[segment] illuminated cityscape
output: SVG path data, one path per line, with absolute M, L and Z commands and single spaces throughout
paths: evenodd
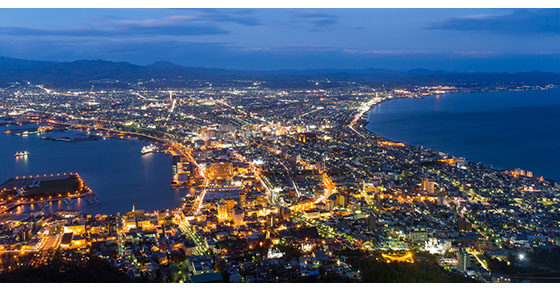
M 11 211 L 25 204 L 48 204 L 54 201 L 76 198 L 92 200 L 87 185 L 77 174 L 63 174 L 11 179 L 2 185 L 2 269 L 8 272 L 20 265 L 37 266 L 49 261 L 57 253 L 98 257 L 109 262 L 131 278 L 178 282 L 221 281 L 238 282 L 304 281 L 311 278 L 321 281 L 359 281 L 364 278 L 355 259 L 362 257 L 375 261 L 411 263 L 432 258 L 446 272 L 461 270 L 461 277 L 482 281 L 497 277 L 488 268 L 488 261 L 507 261 L 509 253 L 558 244 L 557 229 L 558 183 L 533 176 L 528 170 L 500 171 L 447 154 L 387 140 L 364 129 L 365 114 L 373 105 L 390 99 L 419 97 L 442 92 L 462 91 L 454 87 L 419 87 L 384 90 L 354 83 L 341 83 L 333 89 L 271 89 L 257 82 L 247 81 L 245 85 L 219 87 L 215 85 L 197 88 L 149 89 L 137 84 L 131 90 L 63 91 L 32 84 L 14 84 L 2 91 L 4 98 L 2 108 L 9 124 L 35 123 L 39 136 L 69 128 L 91 138 L 109 139 L 136 138 L 151 141 L 162 152 L 173 157 L 171 187 L 190 189 L 178 208 L 158 211 L 126 210 L 119 214 L 91 214 L 62 210 L 49 214 L 20 214 Z M 77 190 L 62 191 L 48 189 L 47 181 L 63 181 L 73 177 L 78 178 Z M 2 135 L 24 135 L 13 129 Z
M 36 272 L 48 275 L 84 270 L 96 282 L 248 283 L 321 282 L 487 282 L 559 281 L 557 270 L 560 254 L 560 183 L 520 168 L 502 170 L 464 157 L 385 138 L 367 129 L 369 113 L 374 107 L 397 100 L 436 97 L 451 94 L 558 91 L 558 74 L 531 82 L 511 80 L 483 83 L 448 74 L 448 79 L 429 81 L 415 77 L 393 77 L 397 82 L 375 82 L 364 79 L 309 74 L 303 77 L 294 73 L 256 79 L 257 73 L 226 73 L 218 78 L 194 77 L 183 81 L 184 72 L 174 67 L 163 68 L 176 75 L 125 78 L 93 76 L 84 84 L 56 84 L 61 80 L 39 81 L 13 80 L 0 87 L 0 134 L 17 142 L 33 136 L 52 146 L 72 144 L 79 151 L 80 145 L 116 140 L 142 142 L 134 155 L 147 160 L 164 156 L 171 171 L 165 187 L 180 193 L 179 203 L 169 208 L 140 206 L 140 196 L 119 212 L 83 212 L 80 206 L 111 204 L 111 198 L 99 196 L 86 175 L 72 169 L 59 173 L 23 173 L 0 180 L 0 281 L 19 282 Z M 27 148 L 8 153 L 0 148 L 3 155 L 22 164 L 43 155 Z M 84 67 L 120 65 L 109 61 L 80 61 Z M 110 164 L 127 163 L 113 156 Z M 72 281 L 52 276 L 51 281 Z

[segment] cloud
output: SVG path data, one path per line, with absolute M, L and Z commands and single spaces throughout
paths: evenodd
M 493 51 L 471 50 L 419 50 L 387 49 L 365 49 L 345 48 L 329 46 L 308 45 L 302 44 L 296 45 L 290 45 L 267 47 L 253 47 L 249 48 L 241 47 L 235 47 L 235 49 L 240 51 L 254 53 L 285 54 L 331 54 L 337 58 L 376 58 L 412 56 L 420 58 L 424 57 L 429 58 L 437 56 L 444 56 L 469 59 L 484 59 L 502 57 L 509 54 L 501 52 Z M 537 56 L 542 55 L 556 55 L 560 56 L 560 52 L 547 51 L 549 52 L 535 52 L 531 54 L 524 54 Z M 230 48 L 234 48 L 232 45 Z
M 115 37 L 145 35 L 155 35 L 159 36 L 164 35 L 173 36 L 184 35 L 182 36 L 193 35 L 209 35 L 228 34 L 230 32 L 212 25 L 186 24 L 161 24 L 134 22 L 136 23 L 121 23 L 112 27 L 98 28 L 82 27 L 84 28 L 66 28 L 42 29 L 23 27 L 12 27 L 8 26 L 0 27 L 0 35 L 21 36 L 55 36 L 78 37 L 88 36 L 97 37 Z
M 426 29 L 452 30 L 461 31 L 476 31 L 502 33 L 517 34 L 560 34 L 560 9 L 516 9 L 508 13 L 489 15 L 474 15 L 462 17 L 451 18 L 443 21 L 430 24 Z
M 222 13 L 217 12 L 204 12 L 201 14 L 177 15 L 173 15 L 162 18 L 150 19 L 130 19 L 114 20 L 117 18 L 106 18 L 114 21 L 101 23 L 94 26 L 72 27 L 50 28 L 39 28 L 15 26 L 0 26 L 0 35 L 21 36 L 57 36 L 78 37 L 87 36 L 102 37 L 145 36 L 182 36 L 205 35 L 213 35 L 230 34 L 229 30 L 223 29 L 216 25 L 217 22 L 228 22 L 243 23 L 249 25 L 256 25 L 258 22 L 249 18 L 238 15 L 232 15 L 229 17 Z
M 210 22 L 225 22 L 234 23 L 242 25 L 251 26 L 261 25 L 262 23 L 259 19 L 253 16 L 255 10 L 251 9 L 197 9 L 199 19 Z
M 373 55 L 384 56 L 388 56 L 421 55 L 445 55 L 463 57 L 467 57 L 480 58 L 500 56 L 505 54 L 501 52 L 472 50 L 470 51 L 460 50 L 448 50 L 444 51 L 438 50 L 387 50 L 383 49 L 363 50 L 359 50 L 346 48 L 342 50 L 349 54 Z
M 15 26 L 0 26 L 0 35 L 21 36 L 57 36 L 76 37 L 83 36 L 106 37 L 139 36 L 182 36 L 205 35 L 213 35 L 230 34 L 229 30 L 221 28 L 218 23 L 233 23 L 248 26 L 254 26 L 262 24 L 259 19 L 254 16 L 254 11 L 247 9 L 179 9 L 180 13 L 160 18 L 146 19 L 125 19 L 119 16 L 104 14 L 95 15 L 89 19 L 95 21 L 108 21 L 104 23 L 98 23 L 94 26 L 49 28 L 39 28 Z
M 330 14 L 318 12 L 305 11 L 301 12 L 299 11 L 294 14 L 292 20 L 294 24 L 305 27 L 311 30 L 318 31 L 322 30 L 327 29 L 337 24 L 338 24 L 338 16 Z
M 230 32 L 221 28 L 220 28 L 213 23 L 200 20 L 197 16 L 191 15 L 174 15 L 159 19 L 123 20 L 107 25 L 108 29 L 122 34 L 143 35 L 206 35 L 227 34 Z

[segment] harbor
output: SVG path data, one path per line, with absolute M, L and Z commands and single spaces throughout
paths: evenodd
M 52 202 L 61 201 L 66 205 L 72 205 L 72 199 L 85 198 L 89 201 L 95 202 L 95 195 L 77 173 L 61 174 L 40 175 L 25 177 L 17 177 L 9 179 L 0 186 L 0 214 L 11 211 L 11 210 L 20 206 L 31 205 L 37 205 L 40 209 L 47 206 Z
M 37 127 L 36 124 L 0 126 L 0 142 L 3 146 L 0 156 L 0 162 L 4 167 L 0 169 L 0 183 L 14 177 L 19 177 L 39 174 L 78 173 L 95 193 L 95 197 L 83 196 L 78 199 L 72 199 L 74 205 L 68 205 L 61 201 L 50 204 L 51 211 L 71 209 L 90 214 L 114 214 L 127 211 L 132 204 L 145 210 L 155 210 L 172 208 L 180 204 L 188 189 L 171 189 L 170 182 L 172 176 L 172 156 L 159 152 L 166 150 L 161 144 L 151 139 L 97 129 L 87 129 L 46 132 L 40 135 L 31 135 L 24 137 L 4 132 L 9 130 L 17 132 L 21 128 Z M 72 143 L 41 138 L 45 136 L 57 135 L 73 137 L 87 133 L 101 137 L 100 139 L 88 140 Z M 21 205 L 18 212 L 33 212 L 37 210 L 37 201 L 34 201 L 33 210 L 30 205 Z M 156 150 L 142 156 L 142 148 L 151 144 L 156 145 Z M 29 156 L 15 158 L 13 153 L 27 151 Z M 56 130 L 66 126 L 50 125 Z

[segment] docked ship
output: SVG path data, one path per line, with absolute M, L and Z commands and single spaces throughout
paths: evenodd
M 142 155 L 154 152 L 158 149 L 157 148 L 155 145 L 151 144 L 150 145 L 142 147 L 141 152 Z
M 22 152 L 17 152 L 13 155 L 17 158 L 24 157 L 30 154 L 29 153 L 28 151 L 24 151 Z

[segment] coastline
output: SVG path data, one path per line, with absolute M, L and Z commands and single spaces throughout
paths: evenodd
M 157 158 L 141 158 L 140 147 L 147 143 L 159 141 L 139 135 L 119 135 L 115 134 L 105 140 L 101 139 L 78 141 L 71 143 L 63 141 L 55 141 L 33 136 L 35 143 L 41 144 L 46 142 L 53 145 L 45 148 L 61 146 L 63 149 L 81 147 L 100 149 L 106 148 L 91 146 L 77 146 L 78 142 L 90 144 L 90 142 L 101 143 L 109 143 L 108 150 L 100 150 L 93 156 L 108 155 L 115 157 L 115 153 L 132 153 L 131 156 L 138 157 L 139 162 L 135 161 L 134 175 L 124 175 L 125 182 L 115 178 L 112 183 L 106 183 L 109 175 L 91 175 L 91 171 L 86 171 L 78 166 L 68 168 L 68 162 L 58 169 L 53 168 L 46 171 L 54 173 L 68 171 L 80 173 L 87 184 L 91 187 L 102 204 L 89 204 L 85 201 L 80 204 L 76 204 L 74 209 L 83 214 L 114 214 L 126 212 L 134 204 L 148 211 L 166 210 L 176 208 L 180 203 L 180 196 L 186 191 L 171 189 L 169 183 L 171 176 L 171 155 L 162 152 Z M 3 172 L 0 183 L 17 176 L 32 175 L 44 172 L 34 167 L 23 172 L 19 171 L 9 172 Z M 149 194 L 138 187 L 135 181 L 139 181 L 141 186 L 162 194 L 165 199 L 157 206 L 151 206 L 155 201 L 153 194 Z M 126 198 L 119 197 L 120 193 L 114 187 L 122 184 L 129 190 L 131 195 Z M 38 158 L 33 161 L 40 161 L 39 166 L 49 165 L 39 152 L 31 150 L 34 155 L 29 159 Z M 141 163 L 148 163 L 154 166 L 157 171 L 147 172 L 136 166 L 144 165 Z M 138 148 L 138 152 L 124 150 L 115 152 L 115 145 L 122 144 L 127 149 L 134 149 Z M 95 165 L 96 168 L 106 168 L 107 163 L 113 163 L 109 160 Z M 123 168 L 120 163 L 115 163 L 118 169 L 123 169 L 118 173 L 131 173 Z M 157 173 L 169 171 L 170 176 L 162 180 L 162 176 Z M 148 175 L 151 179 L 147 182 L 141 178 Z M 84 129 L 72 127 L 71 131 L 79 131 Z M 162 184 L 158 185 L 152 183 L 159 180 Z M 5 161 L 12 161 L 12 156 Z M 118 156 L 119 158 L 125 157 L 129 156 Z M 114 170 L 109 172 L 115 174 Z M 101 170 L 100 173 L 107 173 Z M 16 139 L 22 137 L 12 137 Z M 75 156 L 80 154 L 72 154 Z
M 445 153 L 452 157 L 459 158 L 449 151 L 449 153 L 441 151 L 432 147 L 428 147 L 424 145 L 414 145 L 395 139 L 390 139 L 366 127 L 370 124 L 369 116 L 374 107 L 386 102 L 394 100 L 407 99 L 423 99 L 427 97 L 433 97 L 438 96 L 441 94 L 430 94 L 416 97 L 406 97 L 402 96 L 384 99 L 371 105 L 359 119 L 355 120 L 355 126 L 350 126 L 351 129 L 363 129 L 370 135 L 376 138 L 380 138 L 384 141 L 395 143 L 401 143 L 408 147 L 417 147 L 419 146 L 428 151 L 439 152 Z M 486 93 L 501 92 L 509 92 L 530 91 L 547 90 L 560 87 L 557 85 L 551 85 L 550 87 L 542 88 L 535 88 L 523 90 L 494 90 L 490 91 L 464 90 L 458 90 L 455 92 L 445 93 L 440 95 L 456 94 Z M 498 172 L 502 172 L 511 171 L 511 169 L 505 168 L 497 168 L 481 161 L 471 160 L 467 157 L 460 156 L 470 162 L 479 164 L 488 169 Z M 560 180 L 556 179 L 544 178 L 544 175 L 540 177 L 552 183 L 560 183 Z

